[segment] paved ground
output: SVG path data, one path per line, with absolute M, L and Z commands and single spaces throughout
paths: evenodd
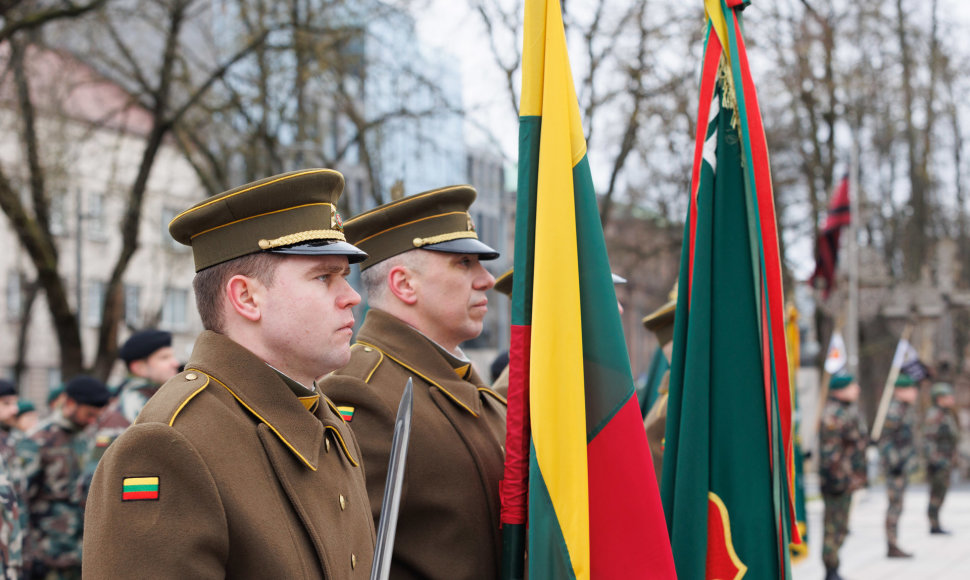
M 903 549 L 914 554 L 914 558 L 906 560 L 886 558 L 884 522 L 887 501 L 884 487 L 876 486 L 856 493 L 850 518 L 850 533 L 840 552 L 841 561 L 840 574 L 847 580 L 970 580 L 970 484 L 964 483 L 950 488 L 941 513 L 943 527 L 953 532 L 950 536 L 929 535 L 926 513 L 928 490 L 926 484 L 913 484 L 908 488 L 899 527 L 899 543 Z M 823 580 L 825 575 L 821 560 L 822 502 L 819 496 L 807 503 L 810 550 L 808 558 L 792 566 L 794 580 Z

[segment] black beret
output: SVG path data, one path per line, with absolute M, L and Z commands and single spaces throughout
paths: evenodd
M 16 385 L 8 380 L 0 379 L 0 396 L 4 396 L 17 395 Z
M 110 399 L 110 394 L 106 385 L 101 381 L 94 377 L 86 375 L 78 375 L 71 379 L 66 385 L 65 390 L 68 397 L 78 403 L 98 407 L 103 407 L 107 405 Z
M 128 338 L 119 350 L 119 358 L 129 364 L 134 361 L 144 359 L 150 356 L 156 351 L 164 347 L 170 347 L 172 343 L 172 337 L 171 333 L 165 331 L 154 329 L 149 329 L 134 333 Z

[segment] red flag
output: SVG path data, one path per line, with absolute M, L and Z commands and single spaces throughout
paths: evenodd
M 816 288 L 822 288 L 826 299 L 835 287 L 835 272 L 837 263 L 840 234 L 842 227 L 849 225 L 851 218 L 849 199 L 849 176 L 845 175 L 834 192 L 830 201 L 827 217 L 816 248 L 816 268 L 809 281 Z

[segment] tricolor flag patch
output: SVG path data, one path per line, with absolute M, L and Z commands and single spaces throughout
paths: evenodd
M 128 477 L 123 479 L 123 490 L 122 501 L 149 500 L 157 500 L 159 496 L 159 477 L 154 476 L 150 477 Z
M 337 406 L 338 410 L 343 420 L 347 422 L 351 422 L 353 418 L 355 411 L 355 407 L 351 406 Z

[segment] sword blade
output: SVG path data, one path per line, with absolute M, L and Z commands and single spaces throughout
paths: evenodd
M 377 540 L 370 580 L 385 580 L 389 578 L 391 560 L 400 505 L 400 499 L 410 435 L 413 401 L 413 380 L 409 378 L 402 396 L 395 421 L 388 469 L 377 534 Z

